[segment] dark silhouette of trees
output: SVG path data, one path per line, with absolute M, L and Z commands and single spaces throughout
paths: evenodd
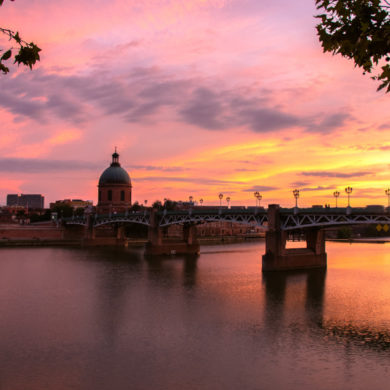
M 141 211 L 143 208 L 144 207 L 140 205 L 138 201 L 135 201 L 130 208 L 130 211 L 135 211 L 133 212 Z
M 386 0 L 316 0 L 317 9 L 324 12 L 315 16 L 322 21 L 317 25 L 318 36 L 324 51 L 342 55 L 354 61 L 355 65 L 363 69 L 363 74 L 378 71 L 380 72 L 376 75 L 371 78 L 380 82 L 378 90 L 386 88 L 386 93 L 390 91 L 390 10 L 390 2 Z
M 15 47 L 10 47 L 4 50 L 0 48 L 0 71 L 5 74 L 9 72 L 9 68 L 5 64 L 8 60 L 13 59 L 18 65 L 22 64 L 27 66 L 31 69 L 36 62 L 40 60 L 39 52 L 42 50 L 32 42 L 28 43 L 19 36 L 19 33 L 6 28 L 0 27 L 0 33 L 6 35 L 11 42 L 17 46 Z M 3 4 L 4 0 L 0 0 L 0 8 Z

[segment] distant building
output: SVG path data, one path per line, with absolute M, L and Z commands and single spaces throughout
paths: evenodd
M 118 212 L 124 212 L 131 206 L 132 194 L 132 187 L 130 178 L 126 170 L 122 168 L 119 162 L 119 154 L 115 151 L 112 155 L 112 164 L 101 174 L 98 185 L 98 201 L 97 210 L 99 214 L 106 214 Z
M 19 195 L 17 194 L 8 194 L 7 197 L 7 206 L 18 206 L 19 204 Z
M 93 205 L 93 202 L 89 200 L 73 199 L 65 199 L 63 200 L 58 200 L 52 203 L 50 203 L 50 209 L 54 209 L 57 206 L 61 206 L 68 205 L 72 207 L 74 209 L 81 208 L 85 208 Z
M 20 206 L 29 208 L 34 209 L 43 209 L 44 207 L 44 198 L 45 197 L 40 194 L 20 194 L 22 195 L 14 194 L 8 194 L 7 197 L 7 206 Z

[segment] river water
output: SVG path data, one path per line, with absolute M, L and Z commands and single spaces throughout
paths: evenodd
M 264 243 L 255 243 L 202 247 L 199 258 L 175 257 L 157 260 L 144 260 L 142 250 L 94 250 L 55 248 L 12 248 L 0 250 L 0 390 L 137 389 L 337 389 L 387 389 L 390 382 L 390 244 L 363 244 L 327 243 L 328 269 L 324 271 L 261 275 L 261 255 L 264 251 Z

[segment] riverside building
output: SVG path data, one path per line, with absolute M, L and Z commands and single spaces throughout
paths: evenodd
M 112 155 L 112 161 L 109 167 L 101 174 L 98 185 L 98 197 L 97 212 L 100 214 L 121 213 L 125 212 L 131 206 L 132 198 L 132 187 L 130 177 L 126 170 L 122 168 L 119 162 L 119 155 L 116 150 Z

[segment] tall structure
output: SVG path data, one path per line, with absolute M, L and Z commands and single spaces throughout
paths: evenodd
M 8 194 L 7 197 L 7 206 L 21 206 L 30 208 L 35 209 L 43 209 L 44 207 L 44 197 L 40 194 L 20 194 L 22 195 L 14 194 Z
M 112 163 L 100 176 L 98 187 L 98 199 L 97 212 L 100 214 L 107 214 L 119 212 L 125 212 L 127 208 L 131 206 L 131 199 L 132 187 L 130 178 L 126 170 L 122 168 L 119 162 L 119 155 L 116 150 L 112 155 Z

